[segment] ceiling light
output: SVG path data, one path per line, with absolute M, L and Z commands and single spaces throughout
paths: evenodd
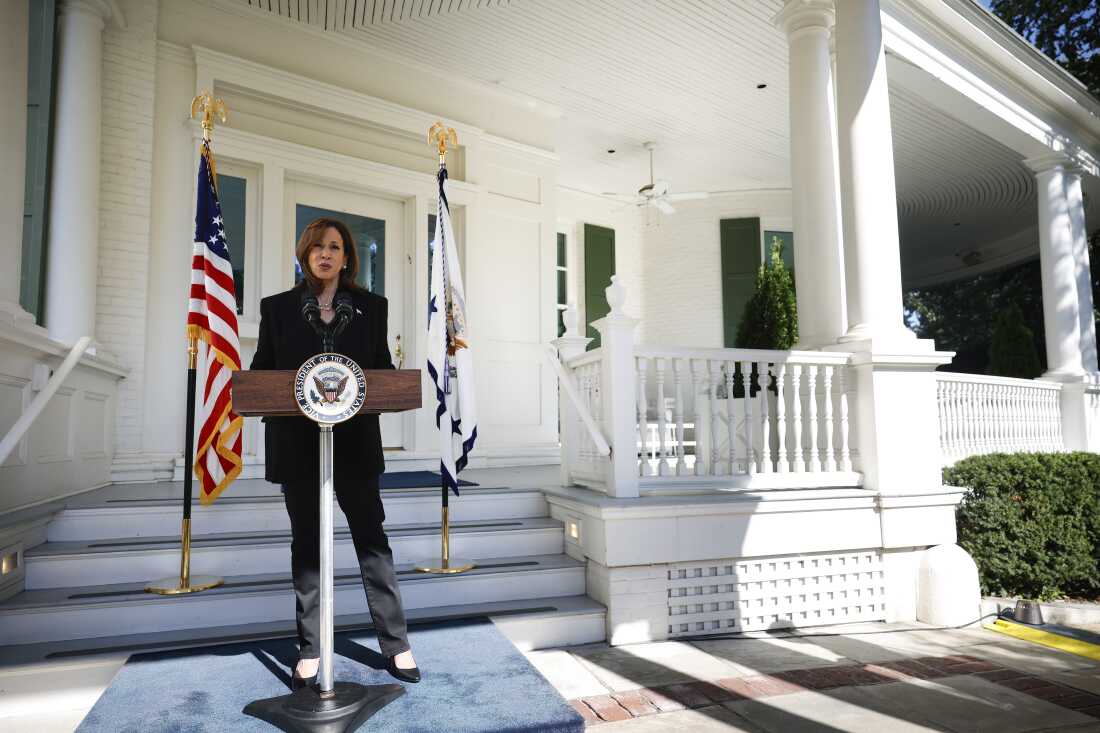
M 767 85 L 766 83 L 760 83 L 756 85 L 757 90 L 758 89 L 764 89 L 768 86 Z

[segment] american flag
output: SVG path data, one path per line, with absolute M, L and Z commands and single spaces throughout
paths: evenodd
M 204 141 L 199 165 L 195 231 L 187 327 L 188 335 L 199 340 L 198 383 L 195 417 L 198 433 L 194 472 L 200 483 L 200 500 L 202 504 L 212 503 L 242 470 L 242 418 L 233 411 L 231 397 L 231 372 L 241 369 L 234 279 L 215 181 L 215 168 L 209 143 Z

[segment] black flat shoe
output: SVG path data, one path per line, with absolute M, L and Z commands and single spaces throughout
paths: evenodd
M 297 664 L 292 675 L 291 683 L 292 692 L 305 687 L 309 687 L 317 683 L 318 676 L 316 673 L 309 677 L 302 677 L 297 674 Z
M 395 678 L 402 681 L 412 683 L 418 683 L 421 679 L 421 674 L 418 667 L 406 668 L 397 668 L 395 662 L 395 657 L 389 657 L 387 660 L 387 671 Z

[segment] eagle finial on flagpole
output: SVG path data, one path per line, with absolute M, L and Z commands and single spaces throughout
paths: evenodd
M 205 91 L 194 97 L 191 106 L 191 118 L 196 118 L 201 111 L 201 122 L 204 140 L 208 142 L 214 126 L 215 117 L 223 125 L 227 119 L 227 108 L 221 98 L 215 98 L 209 91 Z
M 435 143 L 438 149 L 440 166 L 445 165 L 445 158 L 447 151 L 448 140 L 452 147 L 457 147 L 457 136 L 454 128 L 448 128 L 444 126 L 442 122 L 437 121 L 430 128 L 428 134 L 428 140 L 429 144 Z

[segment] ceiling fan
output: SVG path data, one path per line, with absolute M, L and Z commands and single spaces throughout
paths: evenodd
M 709 192 L 694 192 L 672 193 L 669 182 L 662 180 L 655 180 L 653 170 L 653 152 L 657 144 L 653 142 L 644 142 L 643 147 L 649 151 L 649 157 L 650 179 L 648 183 L 640 187 L 636 194 L 623 194 L 607 191 L 603 195 L 619 199 L 639 207 L 653 207 L 665 214 L 672 214 L 677 211 L 671 202 L 701 199 L 709 197 Z

